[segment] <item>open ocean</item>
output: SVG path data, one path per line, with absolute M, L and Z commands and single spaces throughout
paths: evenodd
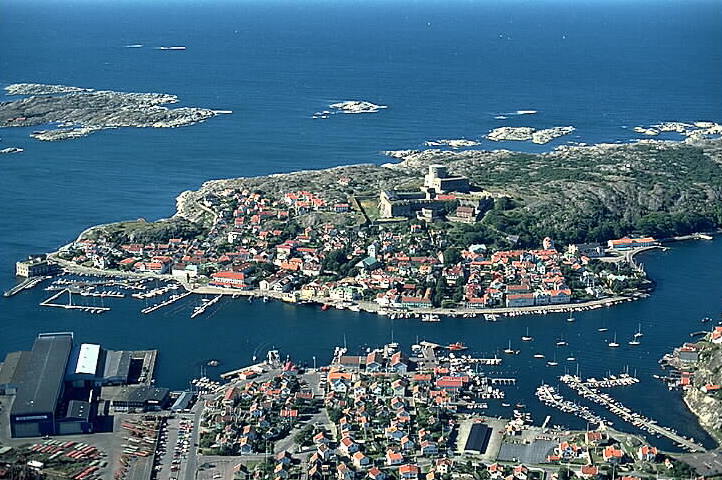
M 209 179 L 257 175 L 347 164 L 389 161 L 379 151 L 422 147 L 423 141 L 441 138 L 478 138 L 497 126 L 575 126 L 578 131 L 542 147 L 523 143 L 483 143 L 481 147 L 544 151 L 566 142 L 626 142 L 638 137 L 630 128 L 665 121 L 722 121 L 722 4 L 717 1 L 540 1 L 473 2 L 383 1 L 122 1 L 118 2 L 7 0 L 0 5 L 0 88 L 15 82 L 58 83 L 100 89 L 178 94 L 182 105 L 234 110 L 203 124 L 176 129 L 126 129 L 102 131 L 85 138 L 50 144 L 28 138 L 31 129 L 0 129 L 0 148 L 19 146 L 26 152 L 1 156 L 0 284 L 6 289 L 14 283 L 14 262 L 28 254 L 54 250 L 91 225 L 125 219 L 166 217 L 174 214 L 176 195 Z M 0 354 L 29 346 L 40 331 L 73 330 L 82 341 L 99 342 L 110 348 L 161 348 L 158 383 L 181 389 L 207 358 L 219 358 L 228 369 L 247 362 L 273 345 L 301 360 L 326 361 L 345 333 L 353 350 L 395 339 L 409 346 L 417 336 L 441 342 L 464 341 L 476 352 L 493 353 L 521 336 L 528 325 L 538 344 L 532 347 L 551 355 L 555 336 L 563 329 L 585 375 L 596 376 L 628 366 L 642 377 L 642 384 L 613 392 L 621 401 L 697 439 L 704 436 L 675 393 L 651 378 L 660 356 L 699 329 L 702 315 L 718 317 L 722 304 L 722 240 L 676 244 L 670 251 L 650 253 L 642 257 L 659 288 L 650 299 L 580 316 L 574 325 L 557 315 L 508 319 L 496 324 L 454 318 L 437 325 L 408 320 L 394 321 L 363 314 L 224 300 L 211 315 L 188 320 L 193 301 L 156 315 L 140 316 L 138 301 L 112 301 L 113 311 L 97 316 L 37 307 L 47 292 L 37 289 L 0 302 Z M 526 402 L 538 422 L 551 413 L 554 422 L 583 428 L 579 421 L 540 406 L 531 394 L 542 378 L 550 383 L 559 372 L 536 367 L 529 347 L 504 368 L 520 378 L 518 390 L 510 389 L 511 402 Z M 375 115 L 336 115 L 324 120 L 310 117 L 332 102 L 358 98 L 390 106 Z M 609 351 L 596 329 L 604 325 L 626 342 L 641 321 L 645 335 L 642 346 Z M 519 110 L 538 110 L 536 115 L 509 115 L 505 121 L 493 118 Z M 187 45 L 186 51 L 158 51 L 160 45 Z

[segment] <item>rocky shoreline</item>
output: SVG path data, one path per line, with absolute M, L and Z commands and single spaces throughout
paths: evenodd
M 684 391 L 683 400 L 690 410 L 698 419 L 700 424 L 718 443 L 722 445 L 722 400 L 715 396 L 703 391 L 704 385 L 720 385 L 722 381 L 722 375 L 719 370 L 722 366 L 722 345 L 705 341 L 699 353 L 700 359 L 694 370 L 694 378 L 692 386 Z
M 62 85 L 53 85 L 30 83 L 21 83 L 4 87 L 8 95 L 26 95 L 27 97 L 12 101 L 0 103 L 0 127 L 25 127 L 43 125 L 49 125 L 56 127 L 33 132 L 30 137 L 44 141 L 54 141 L 80 138 L 100 130 L 125 127 L 173 128 L 190 125 L 208 120 L 222 112 L 205 108 L 187 107 L 170 108 L 164 105 L 178 103 L 178 96 L 160 93 L 131 93 L 93 89 Z

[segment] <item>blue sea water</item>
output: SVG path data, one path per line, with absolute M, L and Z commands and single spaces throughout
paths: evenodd
M 420 147 L 427 140 L 439 138 L 478 138 L 494 127 L 575 125 L 576 133 L 545 146 L 510 143 L 483 143 L 484 147 L 541 151 L 569 141 L 614 142 L 636 138 L 630 127 L 666 121 L 722 120 L 722 13 L 719 1 L 510 1 L 504 2 L 356 1 L 124 1 L 118 2 L 9 0 L 0 5 L 0 86 L 18 82 L 60 83 L 102 89 L 177 93 L 182 105 L 234 110 L 202 124 L 180 129 L 124 129 L 100 132 L 79 140 L 45 144 L 28 138 L 31 129 L 0 129 L 1 147 L 20 146 L 25 153 L 1 157 L 0 284 L 13 284 L 13 262 L 29 253 L 49 251 L 73 238 L 89 225 L 124 219 L 166 217 L 173 214 L 175 196 L 208 180 L 386 160 L 379 151 Z M 677 397 L 649 378 L 659 357 L 697 328 L 700 316 L 719 314 L 722 295 L 720 240 L 711 243 L 679 244 L 667 253 L 650 253 L 647 267 L 660 286 L 652 299 L 584 315 L 571 327 L 558 316 L 515 319 L 492 325 L 459 319 L 432 326 L 403 321 L 396 327 L 386 318 L 268 304 L 223 303 L 215 315 L 192 322 L 187 319 L 190 303 L 155 316 L 140 316 L 137 303 L 117 302 L 108 315 L 87 316 L 37 307 L 45 292 L 37 290 L 0 302 L 0 353 L 29 346 L 38 331 L 73 329 L 83 340 L 103 342 L 109 347 L 161 347 L 159 382 L 181 388 L 202 361 L 215 356 L 231 367 L 248 361 L 256 353 L 273 344 L 305 361 L 341 342 L 344 332 L 355 347 L 387 341 L 393 327 L 398 340 L 411 343 L 417 335 L 441 341 L 465 341 L 477 351 L 489 353 L 521 335 L 527 324 L 546 349 L 559 329 L 568 329 L 583 371 L 596 375 L 628 365 L 643 372 L 644 384 L 618 393 L 626 402 L 699 439 L 703 436 Z M 360 98 L 390 107 L 374 115 L 335 115 L 323 121 L 310 116 L 332 102 Z M 640 321 L 648 334 L 641 348 L 609 352 L 595 331 L 601 325 L 618 330 L 621 339 L 632 333 Z M 531 407 L 539 373 L 528 352 L 509 362 L 522 381 L 519 396 Z M 573 420 L 535 406 L 537 412 L 579 427 Z M 538 110 L 536 115 L 509 115 L 505 121 L 494 117 L 519 110 Z M 187 45 L 186 51 L 158 51 L 160 45 Z

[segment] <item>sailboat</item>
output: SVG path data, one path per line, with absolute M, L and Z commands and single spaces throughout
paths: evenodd
M 529 329 L 527 326 L 526 330 L 526 334 L 523 336 L 521 338 L 522 341 L 528 342 L 533 340 L 533 337 L 529 335 Z
M 573 313 L 574 312 L 570 311 L 569 316 L 567 319 L 567 322 L 571 322 L 570 323 L 575 321 L 575 316 L 574 318 Z
M 509 342 L 508 346 L 504 351 L 504 353 L 509 354 L 515 354 L 516 352 L 511 346 L 511 340 L 509 340 Z
M 547 361 L 547 366 L 558 366 L 558 363 L 556 359 L 556 354 L 555 352 L 553 359 L 554 360 Z
M 612 348 L 616 348 L 620 346 L 619 342 L 618 344 L 617 341 L 616 332 L 615 332 L 613 341 L 608 343 L 608 346 Z
M 573 356 L 568 356 L 566 359 L 567 361 L 572 362 L 576 361 L 576 358 Z
M 533 357 L 539 359 L 543 359 L 545 357 L 544 354 L 540 353 L 537 353 L 533 355 Z
M 602 328 L 598 328 L 598 332 L 607 332 L 608 330 L 608 328 L 604 327 L 600 327 Z
M 568 344 L 569 343 L 564 340 L 563 335 L 558 341 L 557 339 L 556 345 L 559 346 L 567 346 Z
M 629 345 L 636 346 L 640 345 L 641 343 L 639 339 L 643 335 L 641 332 L 641 324 L 638 330 L 638 332 L 634 333 L 632 338 L 628 343 Z
M 641 322 L 638 327 L 638 331 L 634 334 L 635 339 L 643 336 L 644 335 L 641 330 Z

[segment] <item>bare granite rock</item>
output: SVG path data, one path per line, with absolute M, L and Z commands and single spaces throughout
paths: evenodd
M 5 88 L 10 95 L 32 95 L 12 102 L 0 102 L 0 127 L 23 127 L 50 124 L 58 124 L 58 128 L 47 129 L 31 134 L 34 138 L 47 141 L 78 138 L 102 129 L 125 127 L 139 127 L 170 128 L 189 125 L 207 120 L 221 112 L 208 109 L 191 107 L 169 108 L 163 105 L 179 102 L 175 95 L 156 93 L 132 93 L 109 91 L 102 91 L 62 85 L 28 84 L 14 84 Z

